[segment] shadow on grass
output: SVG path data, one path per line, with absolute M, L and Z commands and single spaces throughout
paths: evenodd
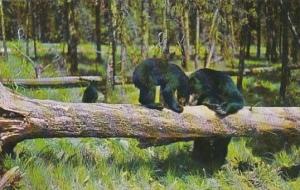
M 185 176 L 192 175 L 206 176 L 204 175 L 210 174 L 203 170 L 199 163 L 192 159 L 191 152 L 187 151 L 179 151 L 177 152 L 171 152 L 166 159 L 153 158 L 148 160 L 145 160 L 141 158 L 136 158 L 125 161 L 117 164 L 117 168 L 125 170 L 131 173 L 136 174 L 141 167 L 145 167 L 152 171 L 152 178 L 158 180 L 165 177 L 171 173 L 173 176 L 181 178 Z
M 300 164 L 296 164 L 298 165 L 295 165 L 287 167 L 281 167 L 279 171 L 279 175 L 285 180 L 291 180 L 296 179 L 299 175 L 300 177 Z

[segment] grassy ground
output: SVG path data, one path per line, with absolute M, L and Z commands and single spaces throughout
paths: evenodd
M 300 177 L 293 179 L 285 180 L 280 177 L 278 167 L 289 166 L 300 163 L 300 148 L 294 145 L 289 149 L 273 153 L 271 157 L 257 157 L 253 155 L 251 149 L 245 145 L 251 143 L 250 139 L 242 138 L 234 138 L 230 144 L 227 162 L 220 170 L 211 175 L 198 168 L 196 163 L 190 157 L 192 146 L 192 142 L 179 143 L 155 148 L 141 149 L 137 148 L 137 141 L 128 139 L 101 139 L 89 138 L 75 139 L 66 138 L 62 139 L 44 139 L 28 140 L 18 144 L 15 149 L 16 157 L 12 158 L 8 156 L 4 158 L 4 166 L 8 168 L 19 166 L 24 175 L 19 184 L 20 189 L 112 189 L 273 189 L 299 189 L 300 183 Z M 248 105 L 269 106 L 281 106 L 278 96 L 280 73 L 271 73 L 253 77 L 246 77 L 244 83 L 244 94 Z M 62 89 L 45 89 L 29 90 L 19 86 L 13 88 L 17 92 L 27 96 L 42 99 L 50 99 L 68 102 L 80 102 L 84 88 Z M 0 61 L 0 77 L 7 78 L 32 78 L 34 74 L 31 65 L 27 63 L 17 54 L 12 54 L 7 62 Z M 137 103 L 138 92 L 132 85 L 124 86 L 118 86 L 110 99 L 110 103 Z M 92 53 L 92 45 L 84 44 L 79 48 L 82 53 L 81 63 L 78 68 L 87 73 L 96 68 L 93 61 L 95 57 Z M 293 82 L 288 87 L 288 105 L 300 106 L 300 89 L 297 83 Z M 252 60 L 247 62 L 247 68 L 256 65 L 263 66 L 271 64 L 263 60 Z M 50 66 L 42 75 L 47 76 L 55 76 L 55 66 Z M 50 49 L 45 45 L 39 44 L 40 55 L 46 56 L 45 52 Z M 299 76 L 300 72 L 292 72 L 292 81 Z M 104 68 L 98 67 L 97 73 L 104 72 Z

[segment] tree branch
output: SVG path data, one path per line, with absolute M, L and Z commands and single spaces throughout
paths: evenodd
M 300 135 L 300 108 L 296 107 L 285 108 L 273 107 L 254 107 L 250 112 L 249 108 L 245 108 L 237 113 L 223 118 L 219 118 L 211 111 L 204 106 L 186 107 L 181 115 L 166 109 L 160 111 L 148 109 L 138 105 L 118 104 L 95 104 L 73 103 L 65 103 L 47 100 L 40 100 L 32 99 L 12 93 L 0 84 L 0 141 L 4 147 L 13 145 L 25 139 L 38 138 L 67 137 L 97 137 L 101 138 L 116 137 L 137 138 L 143 140 L 149 140 L 155 143 L 151 144 L 167 144 L 175 141 L 188 140 L 192 140 L 199 137 L 210 136 L 249 136 L 258 135 L 266 133 L 282 133 L 290 135 Z

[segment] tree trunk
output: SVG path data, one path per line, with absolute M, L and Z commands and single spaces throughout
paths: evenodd
M 186 39 L 184 33 L 184 18 L 183 16 L 179 17 L 181 18 L 180 22 L 178 22 L 178 43 L 180 47 L 181 53 L 181 64 L 182 68 L 187 69 L 187 55 L 186 42 L 185 44 Z
M 109 73 L 111 72 L 111 77 L 107 77 L 111 79 L 112 90 L 113 88 L 114 90 L 114 83 L 115 83 L 114 79 L 116 75 L 116 52 L 117 48 L 116 29 L 116 23 L 113 17 L 112 9 L 112 5 L 110 1 L 107 1 L 107 8 L 108 14 L 109 28 L 111 48 L 111 62 L 107 63 L 110 64 L 111 64 L 111 66 L 107 66 Z
M 142 0 L 141 3 L 141 13 L 142 11 L 141 18 L 141 52 L 142 58 L 145 59 L 148 57 L 148 53 L 149 39 L 149 3 L 148 1 L 150 0 Z
M 100 28 L 101 22 L 100 18 L 101 16 L 101 0 L 95 0 L 95 19 L 96 17 L 95 26 L 96 43 L 96 62 L 97 60 L 96 66 L 96 70 L 97 68 L 97 63 L 102 63 L 101 48 L 101 26 Z
M 265 6 L 266 25 L 266 34 L 270 35 L 272 31 L 272 13 L 270 9 L 271 9 L 270 7 L 271 5 L 269 1 L 266 1 Z M 265 56 L 269 61 L 271 57 L 271 45 L 272 41 L 271 40 L 271 36 L 268 36 L 268 38 L 266 38 L 266 49 Z
M 185 51 L 186 63 L 183 68 L 186 70 L 188 69 L 188 65 L 190 58 L 190 37 L 189 20 L 189 9 L 188 11 L 189 2 L 186 0 L 185 1 L 183 16 L 183 24 L 184 32 L 183 30 L 184 37 Z
M 31 20 L 32 24 L 31 24 L 32 26 L 32 35 L 34 50 L 34 59 L 38 58 L 37 57 L 37 52 L 36 37 L 36 5 L 34 1 L 31 1 L 31 7 L 30 5 L 31 11 L 31 18 L 32 22 Z
M 257 17 L 256 22 L 257 20 L 256 25 L 256 37 L 257 41 L 256 56 L 258 58 L 260 58 L 261 52 L 261 15 L 262 17 L 261 12 L 262 2 L 259 0 L 257 0 L 256 3 L 257 8 L 256 6 Z
M 69 4 L 68 0 L 66 0 L 64 1 L 63 16 L 63 34 L 64 44 L 68 44 L 69 39 L 70 37 L 70 33 L 69 18 L 69 14 L 70 10 L 69 12 L 70 7 L 69 9 Z M 69 57 L 69 52 L 71 52 L 69 48 L 71 47 L 67 46 L 67 54 Z M 65 45 L 63 45 L 63 50 L 62 54 L 64 55 L 65 54 L 65 50 L 64 50 Z
M 282 24 L 280 24 L 279 31 L 279 40 L 278 44 L 279 42 L 279 48 L 278 46 L 279 50 L 279 54 L 281 57 L 282 53 Z
M 186 107 L 183 113 L 179 114 L 166 109 L 162 111 L 155 110 L 136 105 L 120 104 L 95 104 L 73 103 L 65 103 L 48 100 L 38 100 L 29 98 L 14 94 L 6 89 L 0 83 L 0 138 L 2 149 L 9 152 L 11 148 L 19 142 L 26 139 L 41 138 L 68 137 L 97 137 L 102 138 L 117 137 L 136 138 L 143 142 L 152 142 L 147 146 L 167 144 L 178 141 L 189 140 L 193 140 L 201 137 L 220 136 L 224 137 L 237 136 L 253 136 L 272 133 L 277 134 L 284 134 L 296 136 L 300 135 L 300 108 L 295 107 L 283 108 L 274 107 L 266 108 L 260 107 L 250 108 L 245 108 L 237 113 L 223 118 L 217 117 L 214 112 L 203 106 Z
M 29 30 L 30 30 L 29 24 L 30 10 L 30 1 L 28 1 L 30 0 L 26 1 L 26 20 L 25 25 L 26 23 L 26 55 L 29 56 L 30 56 L 29 53 L 29 32 L 30 34 Z
M 124 44 L 121 44 L 121 56 L 120 54 L 121 58 L 121 70 L 122 84 L 125 84 L 126 80 L 125 71 L 125 66 L 127 62 L 127 52 L 126 48 Z M 116 81 L 115 82 L 116 84 Z
M 292 49 L 291 47 L 292 51 L 291 54 L 292 58 L 292 62 L 293 64 L 297 64 L 298 63 L 298 59 L 299 49 L 298 49 L 300 46 L 298 44 L 296 39 L 293 39 L 292 42 Z
M 243 81 L 245 62 L 245 50 L 246 48 L 245 43 L 247 39 L 247 25 L 243 25 L 240 32 L 240 43 L 239 64 L 239 74 L 237 78 L 237 87 L 241 92 L 243 89 Z
M 196 20 L 195 37 L 195 61 L 194 66 L 195 70 L 197 70 L 199 66 L 199 59 L 200 43 L 200 12 L 198 7 L 196 10 Z
M 246 53 L 245 57 L 248 58 L 250 58 L 251 42 L 252 39 L 251 30 L 250 24 L 248 24 L 247 31 L 246 30 L 247 36 Z
M 268 0 L 265 6 L 266 6 L 266 12 L 265 10 L 266 20 L 266 30 L 268 37 L 266 40 L 267 40 L 266 49 L 266 58 L 272 62 L 276 62 L 278 58 L 277 49 L 277 38 L 276 33 L 277 35 L 276 27 L 274 19 L 274 14 L 275 16 L 277 12 L 276 3 L 275 1 Z
M 163 23 L 163 34 L 161 42 L 162 42 L 162 47 L 163 55 L 166 60 L 168 60 L 170 54 L 169 49 L 169 20 L 168 22 L 170 11 L 170 4 L 169 0 L 164 0 L 165 4 L 164 6 Z
M 1 8 L 0 6 L 1 22 L 2 33 L 3 49 L 3 54 L 6 60 L 8 59 L 7 47 L 6 43 L 6 39 L 5 24 L 4 18 L 3 5 L 3 0 L 0 0 L 0 4 Z
M 38 7 L 36 9 L 37 13 L 37 17 L 38 23 L 37 21 L 38 29 L 38 38 L 41 42 L 45 43 L 49 41 L 50 31 L 51 28 L 48 27 L 48 22 L 49 10 L 48 12 L 49 7 L 48 4 L 42 1 L 35 1 L 37 2 L 36 6 Z M 74 0 L 70 0 L 72 1 Z
M 277 46 L 278 42 L 278 38 L 281 38 L 278 35 L 279 31 L 278 33 L 278 27 L 276 25 L 275 19 L 277 18 L 273 18 L 272 21 L 272 30 L 271 35 L 272 43 L 271 56 L 271 60 L 273 63 L 277 62 L 278 58 Z M 278 12 L 277 3 L 273 3 L 274 15 L 278 15 Z
M 283 102 L 287 101 L 286 100 L 286 90 L 288 83 L 289 70 L 288 67 L 288 53 L 289 55 L 288 48 L 288 44 L 289 46 L 288 39 L 288 13 L 287 15 L 288 8 L 286 4 L 288 2 L 284 1 L 286 2 L 281 5 L 282 14 L 281 12 L 282 31 L 282 53 L 281 58 L 282 63 L 281 78 L 280 92 L 280 96 Z
M 70 8 L 68 17 L 69 23 L 69 27 L 70 37 L 68 41 L 68 57 L 71 65 L 70 70 L 71 74 L 74 75 L 78 73 L 78 63 L 77 50 L 77 46 L 79 42 L 79 39 L 77 31 L 77 24 L 78 26 L 76 19 L 77 19 L 76 8 L 77 4 L 77 0 L 72 0 L 69 2 L 69 6 Z

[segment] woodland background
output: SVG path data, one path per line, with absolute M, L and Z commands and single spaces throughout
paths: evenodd
M 248 106 L 300 106 L 300 65 L 299 61 L 300 31 L 300 2 L 296 0 L 206 0 L 140 0 L 51 0 L 1 0 L 0 14 L 1 18 L 1 40 L 0 79 L 36 78 L 70 76 L 100 76 L 107 81 L 104 87 L 99 87 L 99 92 L 104 93 L 98 102 L 138 104 L 138 90 L 128 81 L 135 66 L 147 57 L 165 57 L 179 65 L 188 73 L 204 67 L 212 68 L 233 73 L 233 78 L 244 95 Z M 182 142 L 166 146 L 144 149 L 138 149 L 136 140 L 120 139 L 97 139 L 91 138 L 73 139 L 69 138 L 59 139 L 40 139 L 24 141 L 15 148 L 15 157 L 7 155 L 3 160 L 2 171 L 18 165 L 23 175 L 12 184 L 12 188 L 31 189 L 253 189 L 297 189 L 300 184 L 298 173 L 292 177 L 282 177 L 281 168 L 300 164 L 300 148 L 295 145 L 288 145 L 283 137 L 271 136 L 272 146 L 264 147 L 266 143 L 263 139 L 234 138 L 229 146 L 228 163 L 220 170 L 210 175 L 198 168 L 196 162 L 190 158 L 191 142 Z M 19 84 L 8 85 L 16 92 L 33 98 L 57 100 L 67 102 L 80 102 L 85 86 L 78 87 L 44 88 L 28 88 Z

